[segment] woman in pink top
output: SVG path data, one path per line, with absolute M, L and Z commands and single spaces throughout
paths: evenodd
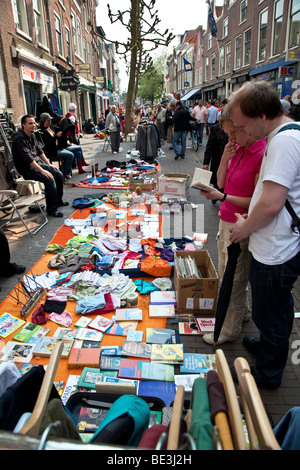
M 214 189 L 208 192 L 200 191 L 208 200 L 220 200 L 221 202 L 219 214 L 220 218 L 218 238 L 218 271 L 221 282 L 227 263 L 227 248 L 230 244 L 230 230 L 236 220 L 236 212 L 246 216 L 254 189 L 258 179 L 261 164 L 266 148 L 266 139 L 258 141 L 236 127 L 227 115 L 225 108 L 221 116 L 220 123 L 224 131 L 228 134 L 229 140 L 224 150 L 217 174 L 218 187 L 225 190 L 222 192 Z M 248 239 L 240 241 L 241 252 L 238 259 L 230 302 L 217 345 L 222 344 L 227 341 L 235 341 L 240 333 L 243 318 L 247 318 L 249 309 L 247 292 L 248 288 L 248 275 L 251 257 L 248 248 Z M 213 333 L 203 335 L 203 340 L 210 344 L 214 344 Z

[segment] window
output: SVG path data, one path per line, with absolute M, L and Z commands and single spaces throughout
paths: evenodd
M 41 44 L 46 45 L 45 25 L 44 21 L 43 10 L 43 4 L 41 0 L 33 0 L 34 15 L 36 30 L 37 37 L 37 41 Z
M 225 66 L 225 73 L 229 73 L 230 72 L 231 58 L 231 43 L 229 43 L 226 45 L 226 49 Z
M 24 0 L 12 0 L 13 12 L 14 16 L 14 20 L 16 28 L 17 28 L 23 32 L 28 35 L 29 34 L 27 18 L 27 14 L 25 2 Z
M 90 65 L 92 64 L 91 55 L 91 47 L 89 43 L 88 46 L 88 50 L 87 63 L 91 64 Z
M 82 38 L 81 25 L 81 21 L 78 17 L 77 19 L 77 39 L 78 49 L 77 51 L 79 56 L 82 57 Z
M 57 49 L 58 55 L 63 56 L 63 47 L 62 38 L 61 25 L 61 21 L 59 16 L 55 13 L 54 12 L 55 23 L 56 39 L 57 45 Z
M 205 59 L 205 81 L 208 81 L 208 75 L 209 61 L 207 56 Z
M 299 45 L 300 25 L 300 0 L 292 0 L 291 6 L 290 19 L 290 27 L 289 44 L 289 48 L 294 47 Z
M 70 31 L 66 25 L 65 28 L 65 33 L 67 49 L 67 56 L 68 62 L 72 64 L 73 62 L 72 53 L 71 42 Z
M 283 19 L 283 12 L 284 0 L 277 0 L 276 2 L 275 0 L 274 11 L 274 19 L 273 40 L 273 52 L 272 50 L 273 55 L 279 54 L 280 52 L 280 39 L 282 31 Z
M 221 77 L 224 73 L 224 48 L 221 48 L 219 52 L 219 74 Z
M 244 36 L 244 66 L 245 66 L 250 64 L 251 42 L 251 29 L 245 31 Z
M 215 54 L 212 54 L 211 59 L 211 78 L 212 80 L 215 76 Z
M 212 36 L 210 32 L 208 35 L 208 50 L 211 49 L 212 45 Z
M 77 54 L 77 50 L 78 48 L 77 43 L 76 26 L 76 16 L 74 12 L 75 11 L 71 11 L 72 25 L 72 34 L 74 45 L 74 53 Z
M 227 37 L 228 33 L 228 17 L 224 19 L 223 24 L 223 38 Z
M 235 69 L 239 69 L 241 66 L 241 36 L 238 36 L 235 41 Z
M 85 65 L 88 61 L 87 56 L 87 48 L 86 39 L 83 39 L 83 58 Z
M 240 6 L 240 21 L 241 23 L 245 21 L 246 21 L 247 17 L 247 0 L 242 0 Z
M 265 10 L 259 14 L 259 31 L 258 52 L 258 60 L 261 61 L 266 59 L 266 55 L 267 35 L 267 30 L 268 14 L 268 10 Z

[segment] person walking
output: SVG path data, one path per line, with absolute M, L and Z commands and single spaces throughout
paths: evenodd
M 224 189 L 224 192 L 215 189 L 211 191 L 201 192 L 208 200 L 221 200 L 219 215 L 220 217 L 218 239 L 218 270 L 221 283 L 224 274 L 228 258 L 227 248 L 230 244 L 230 230 L 236 221 L 236 213 L 246 215 L 254 189 L 257 182 L 262 160 L 266 147 L 266 139 L 259 140 L 242 132 L 234 125 L 225 109 L 221 116 L 220 125 L 228 136 L 229 140 L 225 147 L 217 174 L 217 183 L 219 188 Z M 248 316 L 249 307 L 248 302 L 248 277 L 251 258 L 248 248 L 248 238 L 240 242 L 241 253 L 238 258 L 230 301 L 223 326 L 218 340 L 217 345 L 236 340 L 240 333 L 243 319 Z M 207 333 L 202 338 L 207 344 L 214 344 L 214 333 Z
M 119 153 L 120 142 L 120 138 L 121 126 L 118 115 L 116 112 L 116 106 L 112 105 L 111 110 L 108 114 L 106 118 L 106 122 L 105 124 L 106 128 L 108 128 L 110 136 L 111 144 L 111 149 L 112 153 Z
M 198 101 L 198 105 L 194 107 L 193 113 L 193 117 L 197 120 L 198 126 L 198 139 L 199 145 L 202 145 L 204 127 L 207 120 L 207 109 L 204 105 L 203 107 L 203 102 L 201 99 Z
M 176 155 L 174 160 L 177 160 L 180 156 L 183 160 L 185 157 L 186 145 L 187 133 L 190 129 L 190 125 L 189 123 L 190 119 L 190 115 L 188 110 L 182 106 L 182 101 L 177 101 L 175 105 L 176 110 L 173 118 L 174 126 L 173 147 Z M 179 138 L 181 141 L 181 150 L 179 150 Z
M 172 145 L 174 129 L 174 124 L 173 119 L 175 111 L 175 105 L 174 103 L 170 103 L 166 110 L 165 125 L 165 133 L 167 137 L 167 143 L 170 144 L 170 149 L 173 149 Z
M 249 247 L 252 257 L 249 277 L 252 295 L 252 318 L 259 332 L 259 337 L 244 337 L 243 344 L 256 354 L 256 364 L 250 369 L 258 387 L 269 388 L 280 387 L 289 352 L 289 340 L 293 325 L 294 315 L 292 290 L 300 271 L 300 241 L 299 232 L 291 227 L 292 219 L 285 205 L 287 199 L 296 213 L 300 215 L 300 125 L 292 121 L 284 114 L 276 89 L 268 83 L 262 82 L 248 82 L 232 95 L 227 106 L 234 124 L 241 130 L 257 139 L 267 138 L 268 142 L 259 177 L 249 208 L 248 217 L 244 218 L 242 214 L 237 214 L 237 220 L 231 230 L 230 241 L 239 242 L 249 237 Z M 295 129 L 286 129 L 287 124 L 297 128 Z
M 165 127 L 166 111 L 164 107 L 159 103 L 156 108 L 155 123 L 155 124 L 157 127 L 159 133 L 161 146 L 163 144 L 165 137 Z
M 211 106 L 207 108 L 207 124 L 209 129 L 214 125 L 217 123 L 219 113 L 219 109 L 216 104 L 212 104 Z

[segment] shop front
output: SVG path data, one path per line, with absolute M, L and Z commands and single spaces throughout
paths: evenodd
M 288 62 L 284 59 L 282 59 L 275 62 L 265 64 L 259 67 L 254 68 L 249 71 L 250 80 L 262 81 L 263 80 L 270 82 L 274 86 L 278 92 L 279 97 L 282 98 L 287 95 L 292 95 L 292 87 L 293 77 L 296 72 L 294 63 Z

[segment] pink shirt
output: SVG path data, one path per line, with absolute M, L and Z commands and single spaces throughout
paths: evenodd
M 207 108 L 203 107 L 205 106 L 200 107 L 198 104 L 194 109 L 193 115 L 197 120 L 198 122 L 205 123 L 205 117 L 207 114 Z
M 267 139 L 263 139 L 256 142 L 246 149 L 243 147 L 238 146 L 236 153 L 229 163 L 226 174 L 224 192 L 231 196 L 252 197 L 255 186 L 255 179 L 260 170 L 262 159 L 265 153 Z M 236 205 L 226 200 L 220 206 L 219 216 L 222 220 L 235 223 L 236 221 L 235 213 L 246 214 L 248 209 Z

